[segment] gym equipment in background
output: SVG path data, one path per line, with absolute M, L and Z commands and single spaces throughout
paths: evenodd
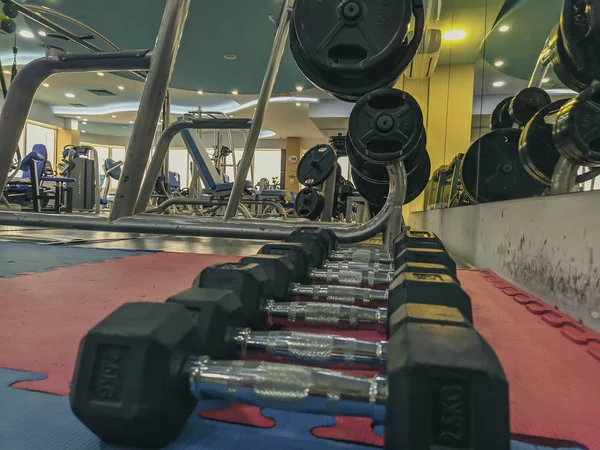
M 490 124 L 490 129 L 494 130 L 506 128 L 511 128 L 515 125 L 521 127 L 525 126 L 538 111 L 552 102 L 548 93 L 542 89 L 535 87 L 530 87 L 522 90 L 513 97 L 507 97 L 498 104 L 491 115 Z
M 101 200 L 101 192 L 99 168 L 99 159 L 97 150 L 93 147 L 89 146 L 79 146 L 67 145 L 62 152 L 63 160 L 65 167 L 61 171 L 62 176 L 75 179 L 73 187 L 73 210 L 78 211 L 91 211 L 100 212 Z

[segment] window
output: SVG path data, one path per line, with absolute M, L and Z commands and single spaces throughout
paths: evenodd
M 98 156 L 98 161 L 100 169 L 101 173 L 104 166 L 104 161 L 109 158 L 109 149 L 106 147 L 101 147 L 95 146 L 93 147 L 97 150 Z
M 55 130 L 32 124 L 27 124 L 26 131 L 26 142 L 24 155 L 30 153 L 36 144 L 40 144 L 45 145 L 47 152 L 47 160 L 55 167 L 56 134 Z
M 121 161 L 123 162 L 125 161 L 126 151 L 124 148 L 112 148 L 111 151 L 111 158 L 117 162 Z
M 255 153 L 255 171 L 254 176 L 255 184 L 258 184 L 261 178 L 267 178 L 271 184 L 272 182 L 272 178 L 277 177 L 281 183 L 281 150 L 257 150 Z
M 181 185 L 182 188 L 189 186 L 189 182 L 188 157 L 188 152 L 185 150 L 169 150 L 169 171 L 177 173 L 180 175 Z

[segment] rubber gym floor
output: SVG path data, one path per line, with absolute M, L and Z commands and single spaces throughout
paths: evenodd
M 108 449 L 117 448 L 102 443 L 71 414 L 67 397 L 79 340 L 88 329 L 122 303 L 139 301 L 163 301 L 169 296 L 186 288 L 204 267 L 255 253 L 264 242 L 243 240 L 124 234 L 0 227 L 0 449 Z M 600 400 L 600 337 L 544 302 L 521 291 L 491 272 L 462 265 L 459 276 L 464 288 L 472 298 L 475 326 L 494 348 L 510 381 L 512 449 L 580 448 L 600 449 L 598 407 Z M 177 441 L 169 445 L 169 449 L 334 449 L 364 449 L 382 445 L 381 429 L 372 428 L 369 420 L 297 414 L 212 401 L 201 402 Z M 378 336 L 369 332 L 348 332 L 349 336 L 378 340 Z

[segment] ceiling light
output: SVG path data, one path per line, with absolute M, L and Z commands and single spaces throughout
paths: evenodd
M 130 120 L 129 123 L 132 124 L 135 122 L 132 120 Z
M 4 70 L 3 73 L 7 75 L 11 75 L 11 72 L 8 70 Z
M 303 90 L 303 86 L 296 86 L 296 91 L 298 92 L 302 92 Z
M 75 98 L 75 95 L 71 93 L 65 93 L 65 96 L 68 98 Z
M 121 85 L 117 87 L 119 88 L 118 89 L 122 91 L 126 88 L 125 87 Z
M 237 59 L 237 55 L 233 54 L 225 54 L 224 57 L 226 60 L 235 60 Z
M 203 95 L 205 93 L 201 90 L 199 90 L 196 92 L 200 95 Z
M 80 119 L 81 119 L 81 116 L 78 116 L 75 118 Z
M 86 133 L 86 131 L 85 130 L 81 130 L 81 133 Z
M 505 85 L 506 83 L 503 81 L 497 81 L 493 83 L 493 86 L 496 87 L 501 87 Z
M 105 74 L 102 72 L 98 72 L 97 75 L 101 77 L 104 77 Z
M 238 91 L 236 90 L 234 90 L 230 93 L 232 93 L 232 95 L 238 95 Z
M 39 32 L 38 30 L 38 35 L 43 37 L 47 36 L 47 33 L 45 31 L 41 30 Z
M 112 115 L 112 118 L 116 118 L 117 116 L 116 115 Z
M 504 66 L 504 61 L 499 60 L 494 62 L 494 66 L 499 68 L 500 67 Z
M 456 41 L 464 39 L 466 36 L 466 32 L 463 30 L 448 30 L 450 31 L 446 31 L 443 35 L 443 39 L 447 41 Z
M 546 78 L 548 77 L 542 79 L 542 83 L 548 83 L 550 80 L 550 78 Z
M 43 87 L 46 87 L 47 88 L 51 86 L 47 83 L 43 83 Z
M 30 31 L 28 30 L 23 30 L 19 33 L 22 37 L 30 39 L 34 38 L 34 34 Z
M 301 103 L 297 102 L 299 103 L 296 103 L 297 108 L 298 107 L 301 106 Z
M 499 31 L 502 32 L 506 32 L 510 30 L 510 27 L 507 25 L 502 25 L 504 26 L 499 27 Z

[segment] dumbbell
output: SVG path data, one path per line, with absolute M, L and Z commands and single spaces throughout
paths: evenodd
M 251 322 L 253 328 L 261 330 L 274 325 L 288 325 L 297 324 L 310 327 L 327 325 L 355 329 L 375 329 L 381 333 L 388 332 L 387 325 L 388 313 L 407 303 L 421 303 L 456 307 L 472 322 L 473 318 L 470 298 L 452 277 L 444 274 L 410 273 L 399 273 L 387 291 L 377 291 L 346 286 L 303 286 L 295 283 L 294 265 L 283 255 L 258 255 L 244 258 L 238 263 L 218 264 L 204 269 L 195 279 L 192 287 L 219 288 L 226 287 L 234 291 L 246 306 L 246 313 Z M 298 298 L 316 301 L 321 303 L 290 302 Z
M 385 372 L 387 349 L 387 341 L 372 342 L 337 336 L 309 333 L 274 331 L 261 332 L 249 329 L 242 302 L 234 292 L 229 290 L 198 288 L 191 288 L 169 298 L 166 303 L 182 304 L 190 313 L 197 326 L 204 354 L 213 359 L 258 359 L 278 362 L 282 361 L 349 369 L 364 369 Z
M 212 360 L 206 353 L 207 348 L 198 337 L 197 325 L 185 307 L 179 304 L 130 303 L 122 306 L 89 331 L 80 343 L 70 396 L 71 409 L 81 422 L 102 440 L 115 445 L 149 448 L 162 448 L 177 437 L 199 401 L 210 398 L 262 407 L 307 413 L 368 417 L 385 426 L 385 448 L 419 450 L 460 448 L 495 450 L 508 450 L 510 442 L 508 386 L 503 370 L 493 350 L 456 309 L 414 304 L 402 306 L 392 317 L 393 335 L 389 341 L 387 376 L 359 377 L 324 369 L 265 362 Z
M 258 264 L 230 263 L 212 265 L 201 271 L 194 281 L 192 287 L 217 289 L 226 288 L 233 291 L 242 302 L 245 316 L 251 328 L 258 330 L 267 330 L 274 326 L 290 325 L 310 328 L 335 327 L 339 329 L 368 330 L 375 330 L 380 333 L 387 333 L 387 310 L 383 308 L 372 309 L 338 304 L 303 302 L 287 302 L 290 298 L 286 293 L 278 293 L 277 300 L 273 298 L 274 294 L 273 286 L 267 274 Z

